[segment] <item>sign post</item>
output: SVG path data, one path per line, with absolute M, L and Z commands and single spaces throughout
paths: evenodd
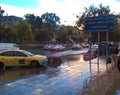
M 98 74 L 99 72 L 99 45 L 98 48 L 97 60 L 98 66 L 97 64 L 98 70 Z M 100 41 L 100 35 L 98 31 L 98 46 Z
M 106 39 L 107 45 L 108 43 L 108 32 L 109 32 L 113 31 L 114 25 L 113 21 L 114 23 L 114 16 L 112 15 L 107 15 L 105 16 L 101 16 L 93 17 L 89 17 L 85 18 L 85 31 L 88 32 L 94 32 L 92 33 L 97 32 L 98 32 L 98 60 L 97 59 L 98 67 L 99 69 L 99 43 L 100 39 L 99 38 L 100 38 L 100 34 L 99 33 L 102 32 L 106 32 Z M 108 45 L 106 47 L 106 59 L 108 55 Z M 91 64 L 91 59 L 90 61 L 90 66 Z M 106 70 L 107 68 L 107 63 L 106 65 Z

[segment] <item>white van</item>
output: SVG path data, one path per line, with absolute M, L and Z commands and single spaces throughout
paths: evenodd
M 19 50 L 20 49 L 17 44 L 13 43 L 0 43 L 0 51 L 7 50 Z

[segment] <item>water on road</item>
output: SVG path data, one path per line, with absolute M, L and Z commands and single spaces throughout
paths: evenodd
M 63 63 L 59 66 L 56 68 L 49 67 L 49 68 L 40 67 L 36 68 L 30 68 L 26 67 L 22 68 L 18 68 L 10 70 L 0 71 L 1 82 L 0 83 L 0 92 L 2 95 L 75 95 L 79 92 L 86 88 L 88 86 L 89 82 L 97 76 L 101 74 L 106 71 L 106 67 L 105 60 L 102 58 L 100 58 L 100 60 L 99 69 L 97 63 L 97 59 L 93 59 L 91 63 L 92 63 L 90 66 L 89 61 L 84 61 L 83 58 L 83 54 L 78 54 L 76 55 L 71 55 L 62 57 L 63 61 Z M 8 81 L 3 81 L 6 80 Z M 16 93 L 17 91 L 17 94 Z

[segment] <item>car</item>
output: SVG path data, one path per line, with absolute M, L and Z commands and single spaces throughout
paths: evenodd
M 43 49 L 45 50 L 49 50 L 50 48 L 50 44 L 45 44 L 47 45 L 44 45 Z
M 83 59 L 86 61 L 96 58 L 97 56 L 92 50 L 91 52 L 89 51 L 83 54 Z
M 45 50 L 64 50 L 65 48 L 66 47 L 60 44 L 47 44 L 42 48 Z
M 90 46 L 88 51 L 90 51 L 91 48 L 91 52 L 92 51 L 96 54 L 98 54 L 98 45 L 94 44 L 96 45 L 92 45 Z
M 82 46 L 78 44 L 73 44 L 72 46 L 72 50 L 78 50 L 82 49 Z
M 4 50 L 6 51 L 1 51 L 0 54 L 0 69 L 2 69 L 6 67 L 7 66 L 31 66 L 35 67 L 39 65 L 45 65 L 47 62 L 47 57 L 43 55 L 36 55 L 30 52 L 31 51 L 23 50 Z
M 58 50 L 64 50 L 65 48 L 65 46 L 61 44 L 56 44 L 55 49 Z
M 98 55 L 98 45 L 91 45 L 86 53 L 84 53 L 83 57 L 85 61 L 89 61 L 88 60 L 96 58 Z
M 106 41 L 101 41 L 99 44 L 99 54 L 102 55 L 106 55 L 106 50 L 107 44 L 109 48 L 109 43 L 108 45 Z
M 0 43 L 0 51 L 7 50 L 19 50 L 21 48 L 15 43 Z

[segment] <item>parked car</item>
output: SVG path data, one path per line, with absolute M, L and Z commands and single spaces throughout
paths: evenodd
M 92 51 L 90 52 L 89 50 L 88 52 L 83 54 L 83 59 L 86 61 L 96 58 L 98 56 Z
M 43 49 L 48 50 L 64 50 L 65 48 L 66 47 L 60 44 L 46 44 L 43 48 Z
M 89 47 L 88 52 L 83 55 L 85 56 L 83 56 L 85 61 L 92 59 L 97 57 L 98 53 L 98 45 L 91 45 L 91 47 Z M 90 51 L 90 49 L 91 49 L 91 50 Z
M 50 48 L 50 44 L 45 44 L 47 45 L 44 45 L 43 49 L 46 50 L 48 50 Z
M 102 55 L 106 55 L 106 51 L 107 43 L 106 41 L 103 41 L 99 43 L 99 54 Z
M 35 67 L 39 65 L 45 65 L 47 61 L 47 57 L 43 55 L 36 55 L 28 51 L 24 50 L 6 50 L 1 52 L 0 53 L 0 69 L 2 69 L 7 66 L 34 66 Z
M 89 47 L 89 52 L 91 48 L 91 52 L 92 51 L 97 54 L 98 54 L 98 45 L 91 45 L 91 47 Z
M 21 48 L 15 43 L 0 43 L 0 51 L 7 50 L 19 50 Z

